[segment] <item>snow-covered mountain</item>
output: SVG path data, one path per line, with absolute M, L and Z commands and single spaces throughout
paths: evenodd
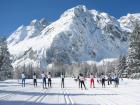
M 30 25 L 28 26 L 21 25 L 14 33 L 11 34 L 13 35 L 9 35 L 11 36 L 7 39 L 8 45 L 13 46 L 21 42 L 21 41 L 29 39 L 35 37 L 40 34 L 41 31 L 46 27 L 48 23 L 47 22 L 43 17 L 40 21 L 36 20 L 36 19 L 31 21 Z
M 134 27 L 134 23 L 137 21 L 140 21 L 140 13 L 137 13 L 133 14 L 127 14 L 127 16 L 123 16 L 118 20 L 120 23 L 121 28 L 128 32 L 132 32 Z
M 58 20 L 50 24 L 49 25 L 45 19 L 38 20 L 34 20 L 27 26 L 20 26 L 12 35 L 11 34 L 7 40 L 9 50 L 13 57 L 13 65 L 21 66 L 29 64 L 31 64 L 34 66 L 40 66 L 44 68 L 49 64 L 55 61 L 67 63 L 86 61 L 90 60 L 94 60 L 99 61 L 105 58 L 116 58 L 120 56 L 118 55 L 126 54 L 128 46 L 127 41 L 128 35 L 131 31 L 131 27 L 129 23 L 130 20 L 131 22 L 131 17 L 130 19 L 128 14 L 128 16 L 121 17 L 118 21 L 115 17 L 109 15 L 106 13 L 99 12 L 95 10 L 88 10 L 85 6 L 81 5 L 79 5 L 64 12 Z M 138 16 L 135 17 L 139 17 L 139 14 Z

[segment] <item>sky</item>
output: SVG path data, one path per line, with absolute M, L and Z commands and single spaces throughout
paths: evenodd
M 84 5 L 89 9 L 94 9 L 101 12 L 106 12 L 111 15 L 117 18 L 128 14 L 129 13 L 140 13 L 140 0 L 0 0 L 0 36 L 8 37 L 8 36 L 16 30 L 19 26 L 23 25 L 27 25 L 29 24 L 31 20 L 36 19 L 46 18 L 47 21 L 52 22 L 58 19 L 63 12 L 68 9 L 69 9 L 78 5 Z

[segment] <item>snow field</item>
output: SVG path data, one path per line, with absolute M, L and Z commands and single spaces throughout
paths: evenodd
M 60 78 L 52 78 L 52 88 L 44 89 L 42 87 L 42 80 L 38 80 L 38 87 L 34 87 L 32 81 L 33 80 L 26 80 L 27 84 L 26 83 L 26 87 L 21 87 L 21 84 L 18 83 L 17 80 L 13 80 L 1 81 L 0 84 L 0 105 L 47 105 L 45 104 L 52 105 L 140 105 L 140 98 L 139 100 L 140 94 L 140 89 L 139 91 L 140 85 L 140 80 L 134 80 L 128 79 L 120 80 L 120 84 L 118 88 L 115 88 L 113 84 L 108 86 L 106 82 L 106 88 L 102 88 L 100 83 L 99 85 L 95 79 L 95 88 L 89 88 L 89 79 L 86 80 L 86 87 L 89 89 L 85 90 L 79 89 L 78 84 L 78 82 L 74 81 L 73 78 L 65 78 L 65 88 L 63 89 L 60 88 Z

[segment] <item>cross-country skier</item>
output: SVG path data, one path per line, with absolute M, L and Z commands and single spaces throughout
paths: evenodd
M 44 70 L 41 75 L 42 77 L 43 85 L 43 89 L 47 88 L 46 85 L 46 76 L 44 72 Z
M 23 71 L 21 75 L 22 81 L 22 87 L 25 87 L 25 73 Z
M 101 75 L 101 79 L 102 87 L 106 88 L 105 87 L 105 76 L 103 75 Z
M 119 78 L 116 74 L 114 79 L 115 85 L 115 87 L 118 87 L 119 83 Z
M 80 75 L 80 73 L 77 78 L 79 87 L 80 89 L 81 85 Z
M 37 87 L 37 76 L 35 72 L 33 75 L 33 81 L 34 87 Z
M 80 82 L 81 86 L 81 90 L 83 87 L 83 85 L 86 90 L 85 82 L 85 78 L 82 73 L 81 75 L 80 73 L 80 78 L 79 76 L 81 83 Z
M 90 77 L 90 88 L 95 88 L 94 83 L 94 76 L 91 72 Z
M 53 86 L 51 84 L 51 73 L 49 71 L 47 78 L 48 76 L 48 87 L 49 87 Z
M 61 75 L 61 88 L 64 88 L 64 77 L 65 79 L 63 72 Z

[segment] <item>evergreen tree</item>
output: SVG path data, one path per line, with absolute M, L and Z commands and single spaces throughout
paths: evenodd
M 118 72 L 120 75 L 126 74 L 126 56 L 120 56 L 119 59 L 118 68 L 117 66 Z
M 131 75 L 135 73 L 140 73 L 140 26 L 136 21 L 137 24 L 134 25 L 135 27 L 131 35 L 130 36 L 129 42 L 130 40 L 129 45 L 128 53 L 127 62 L 127 66 L 128 74 Z
M 7 44 L 4 38 L 0 38 L 0 80 L 4 80 L 8 78 L 12 78 L 12 72 L 13 68 L 11 64 L 10 55 L 9 50 L 8 52 Z

